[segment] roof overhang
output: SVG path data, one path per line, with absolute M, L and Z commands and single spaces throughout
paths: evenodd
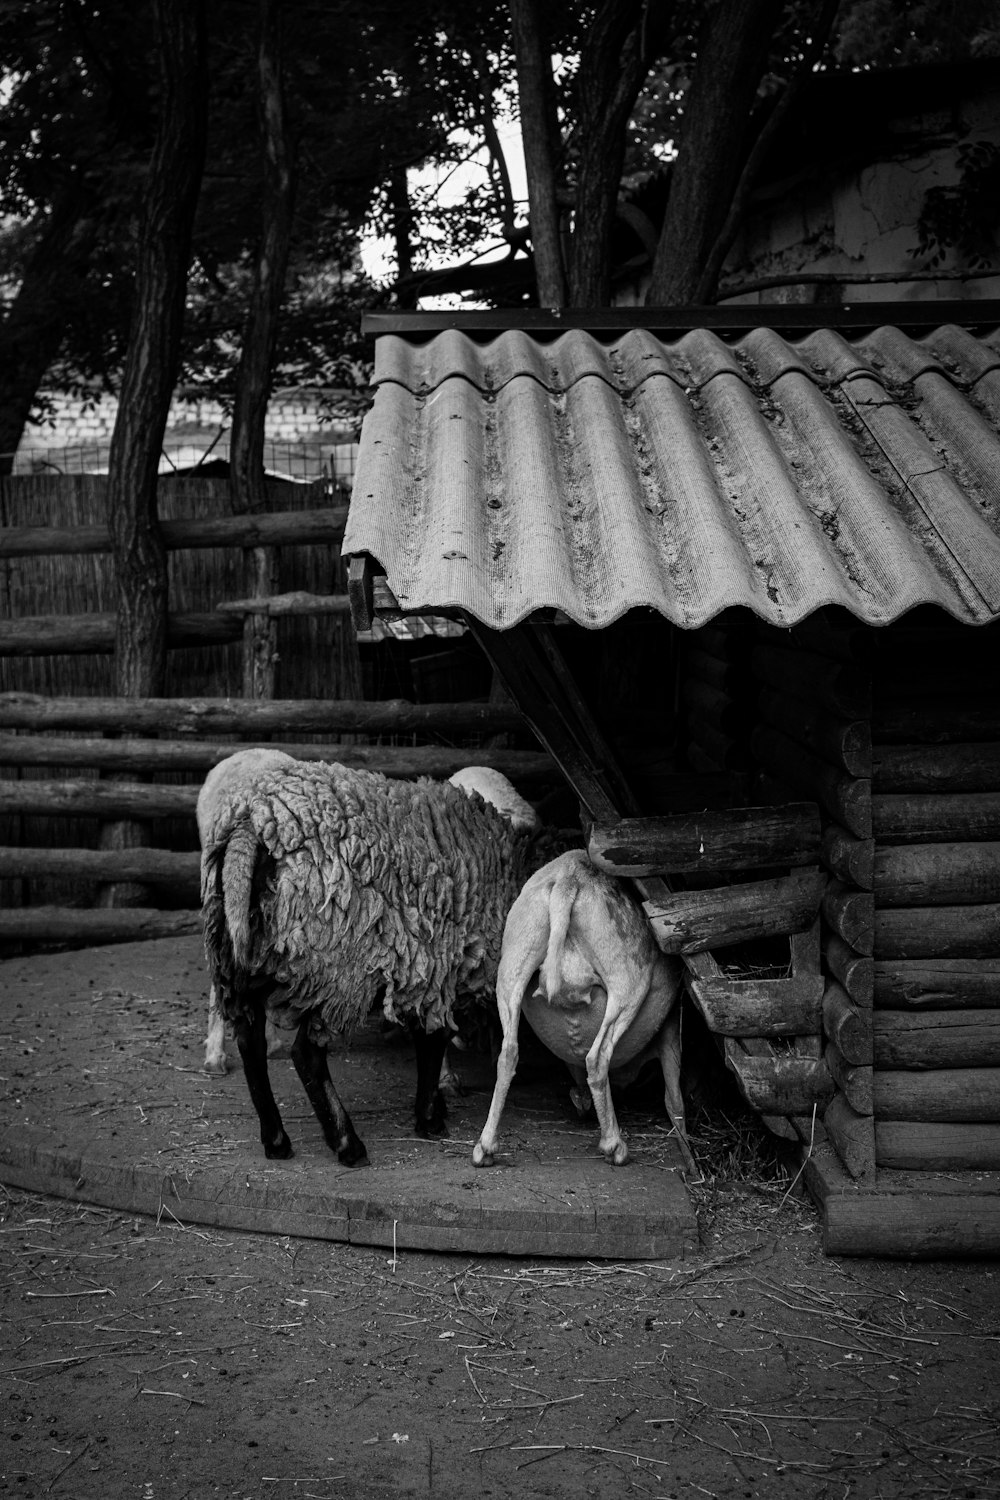
M 633 609 L 652 608 L 683 628 L 695 628 L 735 605 L 786 628 L 827 605 L 841 606 L 863 622 L 883 626 L 918 605 L 935 605 L 967 624 L 1000 618 L 1000 304 L 867 303 L 822 310 L 791 305 L 561 312 L 370 315 L 364 327 L 376 336 L 375 399 L 364 425 L 344 551 L 355 558 L 355 623 L 373 611 L 470 616 L 495 632 L 554 611 L 594 629 Z

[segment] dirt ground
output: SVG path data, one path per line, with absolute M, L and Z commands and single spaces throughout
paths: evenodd
M 697 1188 L 702 1252 L 673 1264 L 527 1261 L 418 1254 L 204 1229 L 2 1189 L 3 1416 L 0 1494 L 132 1500 L 436 1497 L 651 1495 L 662 1497 L 975 1497 L 1000 1496 L 997 1354 L 1000 1341 L 1000 1268 L 989 1264 L 837 1261 L 821 1255 L 817 1214 L 780 1180 L 739 1181 L 745 1136 L 715 1179 Z

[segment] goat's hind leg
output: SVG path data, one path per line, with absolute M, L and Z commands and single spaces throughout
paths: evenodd
M 279 1111 L 273 1095 L 268 1074 L 264 1003 L 251 1004 L 242 1009 L 232 1023 L 251 1098 L 260 1122 L 260 1134 L 266 1157 L 270 1159 L 286 1159 L 293 1154 L 291 1142 L 284 1129 Z
M 339 1097 L 330 1075 L 326 1050 L 308 1036 L 308 1020 L 300 1023 L 291 1051 L 292 1061 L 309 1098 L 328 1145 L 337 1155 L 342 1164 L 350 1167 L 367 1163 L 366 1148 L 356 1133 L 347 1111 Z

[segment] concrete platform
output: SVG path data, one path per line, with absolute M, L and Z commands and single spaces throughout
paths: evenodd
M 486 1116 L 493 1082 L 488 1060 L 462 1055 L 464 1095 L 451 1109 L 448 1138 L 423 1142 L 411 1131 L 415 1068 L 409 1042 L 386 1040 L 373 1024 L 334 1057 L 336 1083 L 369 1152 L 369 1167 L 345 1169 L 327 1149 L 290 1061 L 271 1062 L 273 1088 L 297 1154 L 286 1163 L 265 1160 L 238 1058 L 226 1077 L 209 1077 L 201 1070 L 207 995 L 200 937 L 184 937 L 7 960 L 0 965 L 0 1176 L 5 1184 L 130 1211 L 172 1216 L 183 1222 L 397 1248 L 519 1255 L 625 1259 L 675 1258 L 698 1247 L 697 1225 L 665 1114 L 651 1111 L 648 1093 L 634 1110 L 626 1099 L 619 1110 L 634 1159 L 623 1169 L 613 1169 L 596 1153 L 597 1128 L 576 1121 L 562 1064 L 540 1052 L 525 1057 L 505 1112 L 502 1157 L 493 1169 L 475 1170 L 470 1154 Z

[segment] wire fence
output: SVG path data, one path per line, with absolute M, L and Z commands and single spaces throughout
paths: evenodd
M 355 442 L 325 442 L 313 440 L 304 442 L 286 441 L 267 441 L 264 446 L 264 467 L 269 476 L 309 484 L 325 480 L 348 492 L 353 486 L 359 445 Z M 81 474 L 104 474 L 108 471 L 110 440 L 94 441 L 59 447 L 29 442 L 22 444 L 13 457 L 12 473 L 17 474 L 46 473 Z M 229 436 L 227 432 L 212 439 L 170 440 L 163 445 L 159 467 L 161 474 L 194 473 L 207 477 L 223 475 L 227 470 L 229 461 Z

